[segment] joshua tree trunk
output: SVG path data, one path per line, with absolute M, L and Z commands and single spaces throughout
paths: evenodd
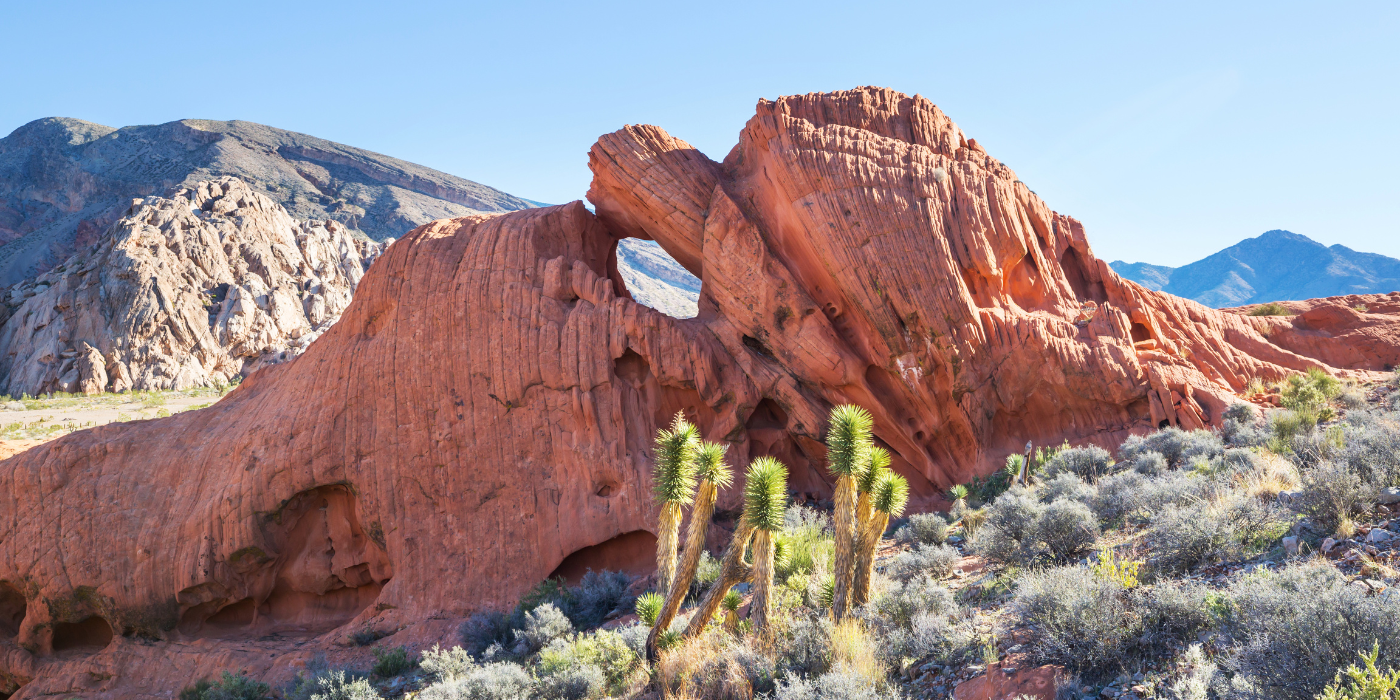
M 751 568 L 743 562 L 755 528 L 743 519 L 740 519 L 723 559 L 720 576 L 707 592 L 686 628 L 684 636 L 688 638 L 698 636 L 704 629 L 719 607 L 724 597 L 734 585 L 749 578 L 752 573 Z
M 849 607 L 851 597 L 854 569 L 854 552 L 857 534 L 856 529 L 856 491 L 853 477 L 847 475 L 838 477 L 835 495 L 834 530 L 834 589 L 832 613 L 834 621 L 838 622 L 843 619 Z
M 657 549 L 658 589 L 664 595 L 669 593 L 676 574 L 679 526 L 683 515 L 683 505 L 675 502 L 667 502 L 663 504 L 659 520 L 659 529 Z
M 888 527 L 889 515 L 872 509 L 871 519 L 863 525 L 858 546 L 855 569 L 854 589 L 852 599 L 852 608 L 868 604 L 874 565 L 875 553 L 885 529 Z
M 684 552 L 663 606 L 647 638 L 646 648 L 648 659 L 654 662 L 658 656 L 658 642 L 660 634 L 668 628 L 678 612 L 694 577 L 703 551 L 708 528 L 712 516 L 717 495 L 717 487 L 712 481 L 702 481 L 699 486 L 691 515 Z
M 753 622 L 755 631 L 767 631 L 771 614 L 771 599 L 773 580 L 774 545 L 771 531 L 757 528 L 753 537 L 753 592 L 750 607 L 750 618 Z
M 856 509 L 856 514 L 854 526 L 858 539 L 866 525 L 872 518 L 874 514 L 872 509 L 870 493 L 867 491 L 860 491 L 858 495 Z

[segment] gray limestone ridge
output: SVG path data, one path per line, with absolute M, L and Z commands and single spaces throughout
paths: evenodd
M 301 134 L 243 121 L 182 120 L 159 125 L 114 128 L 75 119 L 49 118 L 27 123 L 0 141 L 0 287 L 17 284 L 58 266 L 78 250 L 98 245 L 105 232 L 129 210 L 133 199 L 163 194 L 226 176 L 236 177 L 301 221 L 335 221 L 357 235 L 380 241 L 397 237 L 428 221 L 479 212 L 507 212 L 541 205 L 465 179 L 391 157 Z M 652 242 L 628 239 L 618 246 L 619 269 L 637 301 L 675 317 L 695 316 L 700 283 Z
M 24 125 L 0 141 L 0 246 L 0 284 L 12 284 L 61 263 L 80 245 L 90 244 L 128 208 L 133 198 L 156 195 L 223 176 L 235 176 L 282 206 L 296 220 L 334 220 L 377 241 L 398 236 L 427 221 L 479 212 L 503 212 L 533 207 L 534 203 L 478 183 L 387 156 L 306 135 L 243 121 L 182 120 L 159 125 L 115 128 L 69 118 L 45 118 Z

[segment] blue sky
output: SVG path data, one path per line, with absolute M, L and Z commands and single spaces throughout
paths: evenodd
M 1400 257 L 1400 116 L 1400 3 L 849 3 L 437 3 L 42 3 L 0 0 L 0 134 L 41 116 L 70 116 L 119 127 L 188 118 L 243 119 L 290 129 L 407 159 L 540 201 L 561 202 L 582 197 L 589 181 L 585 154 L 597 136 L 628 123 L 655 123 L 719 160 L 731 148 L 758 98 L 875 84 L 927 96 L 1057 209 L 1083 220 L 1100 257 L 1180 265 L 1272 228 L 1285 228 L 1324 242 Z

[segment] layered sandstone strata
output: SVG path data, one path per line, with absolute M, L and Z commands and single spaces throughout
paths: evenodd
M 1271 379 L 1314 366 L 1349 376 L 1372 376 L 1358 358 L 1318 359 L 1271 342 L 1253 320 L 1126 283 L 1093 255 L 1081 224 L 1049 207 L 927 100 L 887 90 L 865 89 L 760 102 L 733 152 L 717 163 L 656 127 L 629 127 L 601 138 L 590 154 L 597 217 L 580 204 L 434 222 L 405 236 L 369 271 L 342 319 L 295 361 L 260 371 L 214 407 L 157 421 L 111 425 L 79 432 L 0 463 L 0 624 L 0 672 L 24 683 L 21 698 L 85 688 L 90 696 L 131 697 L 162 692 L 230 667 L 278 682 L 316 653 L 347 656 L 336 643 L 361 626 L 400 631 L 391 643 L 452 643 L 456 622 L 471 610 L 507 604 L 547 575 L 638 548 L 656 519 L 648 481 L 651 437 L 678 410 L 729 447 L 734 462 L 772 453 L 792 467 L 791 487 L 801 495 L 830 493 L 820 438 L 831 405 L 856 401 L 876 414 L 875 433 L 927 506 L 939 490 L 991 469 L 1028 440 L 1113 443 L 1133 431 L 1211 425 L 1252 376 Z M 703 282 L 697 318 L 673 319 L 631 301 L 616 266 L 615 246 L 625 235 L 654 239 Z
M 382 246 L 354 238 L 344 226 L 332 221 L 295 221 L 282 207 L 236 178 L 226 177 L 176 191 L 169 196 L 137 199 L 89 251 L 82 251 L 48 273 L 0 292 L 0 393 L 16 396 L 57 391 L 86 393 L 212 386 L 298 354 L 341 315 L 365 270 Z

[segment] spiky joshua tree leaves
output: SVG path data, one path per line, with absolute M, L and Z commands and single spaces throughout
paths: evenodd
M 909 489 L 907 481 L 902 477 L 894 474 L 887 469 L 882 469 L 871 489 L 871 500 L 872 518 L 863 525 L 858 545 L 853 597 L 853 606 L 861 606 L 869 601 L 870 588 L 874 573 L 875 554 L 880 540 L 892 517 L 897 517 L 903 512 L 907 502 Z
M 713 516 L 718 491 L 732 484 L 732 471 L 724 461 L 727 445 L 711 442 L 700 442 L 695 453 L 695 477 L 698 483 L 683 553 L 672 584 L 647 640 L 647 656 L 654 662 L 658 655 L 660 637 L 669 627 L 679 610 L 697 570 L 704 548 L 708 527 Z
M 873 515 L 871 504 L 871 492 L 882 473 L 887 470 L 891 462 L 891 454 L 883 448 L 877 447 L 871 447 L 868 452 L 866 466 L 856 479 L 856 484 L 858 493 L 856 523 L 857 534 L 861 531 Z
M 745 476 L 743 521 L 753 529 L 753 595 L 750 607 L 750 618 L 756 631 L 762 631 L 768 628 L 771 614 L 774 560 L 774 534 L 782 529 L 786 509 L 787 469 L 780 461 L 768 456 L 756 458 L 750 465 Z
M 670 429 L 659 429 L 656 442 L 653 482 L 654 492 L 662 506 L 659 518 L 657 552 L 658 588 L 664 594 L 669 591 L 676 575 L 679 526 L 682 519 L 684 506 L 689 504 L 694 496 L 696 485 L 696 460 L 699 449 L 699 431 L 678 412 L 674 418 Z
M 870 414 L 862 408 L 852 405 L 841 405 L 832 410 L 827 434 L 828 468 L 837 478 L 835 497 L 834 528 L 834 563 L 835 587 L 832 610 L 833 618 L 838 623 L 849 609 L 854 575 L 854 553 L 857 536 L 857 480 L 868 466 L 873 420 Z

